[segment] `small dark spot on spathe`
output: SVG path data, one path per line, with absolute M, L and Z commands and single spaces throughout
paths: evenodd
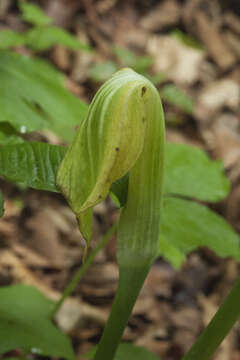
M 141 95 L 142 96 L 145 94 L 146 90 L 147 90 L 145 86 L 143 88 L 142 86 Z
M 101 199 L 102 199 L 102 195 L 99 195 L 98 198 Z
M 118 151 L 121 149 L 118 147 L 116 147 L 115 150 Z
M 142 119 L 143 124 L 146 120 L 146 118 L 144 116 Z

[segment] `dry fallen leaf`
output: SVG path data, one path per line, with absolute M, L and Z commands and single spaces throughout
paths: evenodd
M 155 72 L 163 72 L 167 79 L 180 83 L 187 84 L 191 84 L 198 79 L 199 75 L 199 67 L 205 56 L 205 54 L 203 50 L 194 49 L 187 46 L 182 43 L 178 40 L 173 37 L 169 36 L 160 36 L 156 35 L 149 38 L 147 45 L 147 52 L 154 57 L 155 61 L 153 67 Z
M 198 99 L 199 105 L 209 109 L 210 110 L 218 110 L 220 107 L 227 106 L 235 111 L 239 107 L 240 103 L 240 86 L 234 81 L 230 79 L 226 78 L 212 82 L 208 84 L 202 89 Z
M 180 8 L 177 1 L 175 0 L 167 0 L 163 2 L 161 2 L 157 5 L 148 13 L 140 20 L 140 26 L 144 29 L 148 31 L 156 31 L 162 29 L 163 27 L 175 25 L 178 23 L 180 16 Z
M 199 36 L 203 43 L 207 48 L 209 53 L 219 67 L 224 70 L 228 69 L 236 63 L 236 58 L 234 54 L 224 41 L 224 39 L 221 35 L 220 30 L 216 23 L 215 23 L 209 19 L 203 11 L 197 11 L 195 18 Z
M 32 231 L 31 239 L 26 239 L 25 243 L 32 249 L 49 260 L 49 266 L 54 265 L 52 266 L 62 267 L 64 263 L 64 251 L 63 247 L 60 242 L 58 226 L 56 226 L 56 221 L 54 222 L 55 213 L 51 208 L 45 207 L 44 209 L 39 211 L 26 221 L 26 225 L 28 229 Z

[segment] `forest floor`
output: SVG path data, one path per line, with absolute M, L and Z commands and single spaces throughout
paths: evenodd
M 226 200 L 214 205 L 214 209 L 225 217 L 236 231 L 240 231 L 240 118 L 239 108 L 240 90 L 240 1 L 174 0 L 159 1 L 149 0 L 81 0 L 44 0 L 38 2 L 46 13 L 53 18 L 55 23 L 75 33 L 79 39 L 94 46 L 94 53 L 73 52 L 59 45 L 39 55 L 47 59 L 67 75 L 67 87 L 81 99 L 90 102 L 97 89 L 111 71 L 124 65 L 127 55 L 117 56 L 114 47 L 129 49 L 140 58 L 146 54 L 154 59 L 148 70 L 151 75 L 163 74 L 164 78 L 159 83 L 159 88 L 168 83 L 174 84 L 193 99 L 193 110 L 189 111 L 164 101 L 168 140 L 195 145 L 207 151 L 213 159 L 221 159 L 232 185 L 230 194 Z M 204 248 L 190 254 L 180 271 L 175 271 L 164 259 L 159 259 L 151 270 L 124 334 L 124 339 L 146 347 L 165 360 L 178 360 L 189 348 L 202 329 L 209 321 L 232 286 L 239 273 L 239 266 L 233 259 L 221 259 L 208 249 Z M 55 293 L 58 297 L 81 263 L 83 248 L 74 216 L 60 195 L 30 190 L 23 192 L 1 179 L 0 185 L 5 197 L 5 216 L 0 222 L 0 286 L 21 282 L 35 285 L 47 294 Z M 58 316 L 58 323 L 71 337 L 79 359 L 98 341 L 110 310 L 117 284 L 118 272 L 115 253 L 117 239 L 113 237 L 105 249 L 101 251 L 71 297 L 62 308 Z M 120 215 L 109 199 L 95 208 L 94 235 L 94 245 Z M 21 31 L 28 26 L 20 20 L 15 1 L 5 0 L 0 2 L 0 27 Z M 240 360 L 240 325 L 237 324 L 221 346 L 214 360 Z M 48 133 L 43 135 L 47 141 L 59 143 L 54 134 Z M 29 49 L 19 48 L 19 52 L 33 54 Z M 95 64 L 105 64 L 98 69 Z M 184 34 L 184 40 L 178 40 Z

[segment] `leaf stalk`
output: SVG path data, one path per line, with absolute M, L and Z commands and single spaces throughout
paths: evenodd
M 71 281 L 67 286 L 64 291 L 61 297 L 56 303 L 54 308 L 50 316 L 51 318 L 55 318 L 54 317 L 67 297 L 71 294 L 76 287 L 80 280 L 94 260 L 99 251 L 106 245 L 112 236 L 116 231 L 118 225 L 116 222 L 108 231 L 98 244 L 92 251 L 86 260 L 86 262 L 82 264 L 73 277 Z
M 209 324 L 199 337 L 185 356 L 182 360 L 207 360 L 211 359 L 213 355 L 221 343 L 227 335 L 233 326 L 240 316 L 240 277 L 234 285 L 231 291 Z

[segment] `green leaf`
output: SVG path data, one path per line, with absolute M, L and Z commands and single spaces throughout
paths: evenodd
M 224 169 L 221 161 L 214 161 L 209 158 L 204 151 L 198 148 L 183 144 L 167 143 L 166 150 L 165 175 L 165 193 L 176 194 L 182 196 L 193 198 L 205 201 L 214 202 L 220 201 L 226 197 L 229 191 L 230 187 L 229 181 L 224 174 Z
M 1 31 L 0 32 L 0 49 L 7 49 L 13 47 L 20 46 L 25 44 L 25 39 L 24 35 L 21 34 L 12 30 L 3 30 Z
M 25 34 L 26 40 L 26 44 L 35 50 L 40 51 L 47 50 L 57 44 L 65 46 L 73 50 L 78 50 L 91 51 L 91 46 L 84 44 L 78 40 L 76 36 L 74 36 L 63 29 L 53 26 L 47 26 L 45 27 L 36 27 L 30 30 Z
M 187 113 L 192 114 L 194 110 L 194 102 L 192 97 L 185 93 L 174 85 L 170 84 L 171 85 L 165 85 L 160 92 L 160 94 L 163 100 L 165 100 L 171 104 L 173 104 Z
M 114 360 L 124 360 L 128 359 L 137 360 L 160 360 L 159 357 L 158 357 L 151 352 L 144 348 L 139 346 L 135 346 L 131 344 L 125 343 L 124 343 L 120 345 L 117 351 L 116 356 Z
M 9 123 L 5 122 L 0 122 L 0 145 L 4 145 L 15 144 L 23 143 L 24 141 L 22 137 L 20 135 Z
M 138 56 L 133 52 L 127 49 L 120 47 L 114 47 L 113 51 L 116 55 L 120 61 L 122 66 L 129 67 L 133 69 L 137 72 L 142 74 L 146 72 L 153 62 L 153 58 L 149 56 Z
M 196 39 L 188 34 L 185 33 L 178 29 L 176 29 L 172 31 L 170 35 L 173 37 L 174 37 L 180 41 L 187 46 L 191 47 L 191 48 L 203 50 L 204 48 L 204 46 Z
M 139 73 L 145 75 L 145 72 L 147 72 L 149 68 L 153 63 L 153 58 L 149 56 L 137 56 L 134 66 L 134 70 Z
M 176 144 L 168 142 L 166 144 L 165 173 L 165 186 L 164 190 L 165 194 L 171 193 L 170 194 L 197 199 L 210 202 L 216 202 L 225 198 L 229 192 L 230 184 L 224 173 L 224 169 L 221 161 L 215 161 L 209 158 L 204 151 L 198 148 L 183 144 Z M 121 207 L 124 206 L 127 198 L 128 186 L 128 177 L 126 176 L 112 185 L 111 189 L 118 199 Z
M 112 61 L 108 61 L 106 62 L 92 65 L 89 70 L 89 77 L 93 80 L 97 82 L 103 82 L 110 78 L 117 69 L 117 65 L 113 62 Z
M 22 144 L 0 146 L 0 176 L 1 176 L 8 180 L 26 187 L 31 187 L 40 190 L 46 190 L 56 192 L 58 191 L 56 184 L 56 174 L 61 161 L 66 151 L 66 148 L 61 146 L 56 146 L 45 143 L 32 142 L 26 142 Z
M 6 133 L 1 131 L 0 129 L 0 145 L 4 145 L 17 144 L 23 143 L 24 141 L 20 136 L 12 135 L 6 135 Z
M 4 213 L 4 202 L 3 197 L 1 191 L 0 194 L 0 217 L 2 217 Z
M 45 129 L 49 129 L 66 141 L 71 141 L 75 133 L 75 126 L 80 124 L 87 112 L 87 105 L 76 98 L 68 91 L 64 87 L 64 77 L 50 65 L 43 61 L 30 58 L 6 51 L 0 51 L 0 122 L 8 122 L 20 133 L 28 132 Z
M 123 207 L 126 204 L 127 200 L 128 184 L 129 178 L 129 174 L 126 174 L 125 176 L 117 180 L 112 184 L 110 189 L 112 194 L 117 198 L 112 199 L 115 200 L 117 199 L 117 203 L 115 204 L 119 207 Z
M 164 73 L 163 72 L 159 72 L 157 73 L 152 75 L 148 73 L 145 73 L 144 76 L 145 76 L 156 86 L 160 84 L 164 81 L 166 77 Z
M 63 146 L 58 146 L 45 143 L 35 142 L 25 142 L 21 137 L 17 136 L 13 128 L 8 123 L 0 123 L 0 144 L 5 146 L 0 146 L 0 175 L 8 180 L 26 187 L 29 186 L 41 190 L 59 191 L 56 186 L 56 175 L 57 169 L 62 161 L 67 150 L 67 148 Z M 122 190 L 127 189 L 128 183 L 128 174 L 111 185 L 111 190 L 120 202 L 119 206 L 121 207 L 126 203 L 127 197 L 127 191 Z M 40 162 L 43 164 L 48 162 L 49 169 L 54 167 L 56 169 L 51 174 L 51 178 L 47 175 L 39 177 L 38 170 Z M 52 153 L 51 161 L 50 165 L 48 153 Z M 22 160 L 26 158 L 25 167 L 23 167 Z M 38 177 L 38 183 L 34 180 L 37 175 Z
M 32 287 L 23 285 L 17 285 L 13 286 L 0 287 L 0 336 L 1 340 L 0 345 L 0 354 L 19 348 L 37 353 L 40 355 L 63 358 L 71 360 L 75 359 L 72 347 L 68 338 L 58 329 L 52 323 L 49 318 L 54 305 L 54 303 L 48 299 L 36 289 Z
M 118 348 L 116 354 L 114 358 L 114 360 L 160 360 L 160 358 L 153 354 L 153 353 L 142 347 L 133 345 L 134 344 L 126 343 L 121 343 Z M 83 358 L 89 359 L 93 359 L 96 352 L 96 347 L 95 347 Z
M 34 25 L 41 26 L 50 25 L 48 24 L 52 23 L 52 19 L 46 15 L 44 13 L 39 6 L 35 5 L 36 4 L 28 3 L 23 1 L 19 1 L 18 4 L 20 9 L 22 13 L 21 15 L 23 19 L 24 20 Z
M 114 54 L 117 56 L 123 66 L 131 66 L 135 63 L 136 59 L 136 55 L 131 51 L 125 48 L 115 46 L 113 49 Z
M 157 257 L 162 256 L 175 268 L 178 270 L 180 269 L 182 265 L 186 260 L 186 254 L 178 248 L 171 243 L 167 235 L 165 237 L 163 234 L 163 230 L 161 227 L 160 240 L 160 249 Z
M 207 247 L 214 251 L 218 256 L 225 257 L 232 257 L 239 261 L 240 259 L 240 238 L 231 227 L 224 219 L 224 218 L 212 211 L 207 207 L 191 201 L 177 198 L 165 198 L 164 202 L 163 215 L 161 226 L 160 247 L 160 254 L 167 258 L 175 267 L 179 267 L 184 259 L 186 254 L 200 247 Z M 169 248 L 165 245 L 169 243 Z M 170 247 L 171 253 L 168 253 Z M 176 249 L 174 255 L 174 248 Z

